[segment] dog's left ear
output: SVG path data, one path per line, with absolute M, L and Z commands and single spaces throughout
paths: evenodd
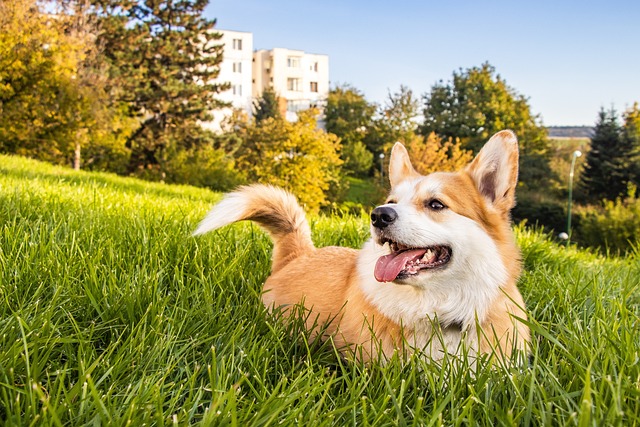
M 518 174 L 518 142 L 515 134 L 509 130 L 503 130 L 491 137 L 471 163 L 464 170 L 470 175 L 481 194 L 497 209 L 503 214 L 507 214 L 515 205 L 515 192 Z
M 413 167 L 410 160 L 408 152 L 402 143 L 396 142 L 392 149 L 389 166 L 389 178 L 391 187 L 394 187 L 406 179 L 413 179 L 419 177 L 420 175 Z

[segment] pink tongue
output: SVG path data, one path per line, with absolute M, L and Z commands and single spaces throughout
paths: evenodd
M 389 282 L 395 280 L 398 275 L 406 266 L 408 262 L 419 259 L 426 253 L 426 249 L 412 249 L 380 257 L 377 262 L 374 270 L 374 274 L 377 281 L 382 282 Z

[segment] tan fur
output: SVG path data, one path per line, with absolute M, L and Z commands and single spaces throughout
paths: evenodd
M 445 224 L 447 219 L 444 212 L 431 211 L 424 206 L 425 201 L 436 198 L 444 203 L 450 211 L 472 220 L 481 227 L 494 243 L 505 269 L 506 281 L 500 284 L 496 294 L 478 325 L 465 324 L 462 331 L 429 321 L 401 324 L 404 314 L 392 312 L 383 313 L 363 282 L 362 265 L 367 265 L 357 250 L 338 247 L 315 248 L 311 242 L 309 229 L 303 213 L 293 196 L 277 188 L 259 185 L 243 187 L 229 196 L 228 206 L 214 209 L 196 232 L 201 233 L 238 220 L 254 220 L 264 227 L 274 239 L 273 272 L 264 285 L 263 301 L 266 307 L 286 310 L 302 301 L 311 314 L 307 318 L 307 328 L 326 324 L 325 337 L 330 337 L 345 354 L 355 354 L 367 361 L 377 356 L 380 350 L 387 358 L 407 344 L 420 347 L 433 357 L 438 359 L 444 349 L 435 343 L 434 335 L 441 334 L 446 343 L 466 342 L 474 353 L 488 354 L 495 353 L 509 357 L 514 348 L 525 349 L 530 337 L 528 327 L 515 318 L 525 319 L 524 302 L 516 285 L 521 270 L 519 253 L 510 229 L 509 211 L 515 202 L 514 194 L 517 177 L 517 143 L 513 134 L 509 132 L 496 135 L 487 145 L 495 144 L 482 151 L 468 167 L 457 173 L 436 173 L 417 183 L 413 201 L 414 209 L 427 215 L 434 223 Z M 394 203 L 395 191 L 403 182 L 422 179 L 411 165 L 405 147 L 396 143 L 390 162 L 390 178 L 392 189 L 389 199 Z M 386 289 L 409 301 L 418 300 L 423 294 L 412 286 L 380 283 L 373 289 Z M 234 212 L 240 205 L 241 211 L 227 219 L 216 221 L 210 218 Z M 496 148 L 496 144 L 503 144 L 506 149 Z M 450 352 L 457 352 L 456 348 L 446 348 Z
M 271 275 L 264 285 L 263 301 L 266 307 L 285 308 L 303 302 L 305 307 L 313 313 L 307 318 L 307 325 L 309 329 L 326 325 L 325 336 L 331 336 L 338 349 L 352 351 L 354 343 L 363 347 L 363 357 L 367 360 L 372 356 L 377 355 L 377 349 L 371 342 L 370 328 L 381 342 L 385 354 L 391 354 L 400 341 L 399 326 L 393 323 L 368 302 L 359 287 L 356 266 L 358 251 L 353 249 L 338 247 L 326 247 L 313 250 L 303 255 L 285 268 Z

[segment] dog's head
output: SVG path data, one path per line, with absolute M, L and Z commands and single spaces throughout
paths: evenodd
M 416 172 L 403 145 L 397 142 L 391 153 L 389 172 L 391 190 L 386 202 L 371 212 L 371 233 L 379 254 L 374 272 L 377 281 L 425 287 L 434 282 L 447 282 L 459 280 L 461 275 L 480 274 L 484 271 L 495 276 L 497 281 L 506 276 L 508 268 L 505 263 L 505 252 L 514 251 L 509 225 L 510 210 L 514 206 L 518 169 L 518 146 L 516 136 L 510 131 L 500 131 L 489 140 L 471 163 L 457 173 L 438 172 L 423 176 Z

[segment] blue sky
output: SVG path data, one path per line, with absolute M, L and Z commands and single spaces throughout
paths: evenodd
M 491 63 L 512 88 L 529 99 L 533 112 L 540 115 L 545 125 L 593 125 L 601 107 L 613 107 L 620 112 L 640 100 L 640 0 L 576 1 L 475 1 L 449 0 L 433 1 L 321 0 L 212 0 L 206 11 L 207 17 L 217 19 L 217 28 L 253 32 L 255 49 L 288 48 L 329 55 L 331 85 L 348 83 L 361 90 L 369 101 L 383 103 L 389 90 L 396 91 L 402 83 L 419 95 L 426 93 L 439 80 L 449 81 L 454 70 Z

